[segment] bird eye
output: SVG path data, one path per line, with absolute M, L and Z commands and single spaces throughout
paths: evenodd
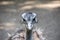
M 23 21 L 26 21 L 24 18 Z
M 32 20 L 35 21 L 35 18 Z

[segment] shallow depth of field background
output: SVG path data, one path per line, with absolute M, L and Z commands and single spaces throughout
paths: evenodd
M 20 21 L 21 19 L 21 14 L 25 12 L 30 12 L 28 11 L 35 12 L 38 16 L 37 15 L 38 19 L 38 24 L 35 25 L 35 27 L 43 29 L 44 36 L 45 36 L 47 40 L 60 40 L 60 0 L 0 0 L 0 40 L 7 40 L 8 36 L 7 33 L 8 31 L 11 35 L 12 34 L 18 30 L 19 29 L 24 28 L 24 25 L 20 23 L 22 22 Z

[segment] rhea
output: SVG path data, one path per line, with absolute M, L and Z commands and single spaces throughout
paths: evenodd
M 37 23 L 36 14 L 37 13 L 30 12 L 26 12 L 28 13 L 23 13 L 22 15 L 22 19 L 24 20 L 22 20 L 26 25 L 26 40 L 33 40 L 32 36 L 32 32 L 34 23 Z
M 20 40 L 22 37 L 22 40 L 33 40 L 33 37 L 32 39 L 33 36 L 32 37 L 33 32 L 33 30 L 34 26 L 33 26 L 36 22 L 37 24 L 37 19 L 36 15 L 37 17 L 36 13 L 30 12 L 26 12 L 28 13 L 23 13 L 22 16 L 22 23 L 23 23 L 27 26 L 25 28 L 26 30 L 25 30 L 21 29 L 23 30 L 18 30 L 15 34 L 9 37 L 8 40 Z M 20 35 L 21 33 L 24 33 L 27 35 L 25 37 Z M 24 32 L 26 31 L 26 33 Z M 25 34 L 22 34 L 23 35 Z

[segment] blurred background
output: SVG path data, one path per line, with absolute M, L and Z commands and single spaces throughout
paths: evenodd
M 40 28 L 44 30 L 43 32 L 45 37 L 46 37 L 47 40 L 60 40 L 60 0 L 0 0 L 0 40 L 7 40 L 8 37 L 7 33 L 13 34 L 12 33 L 16 32 L 16 30 L 23 28 L 25 28 L 23 27 L 25 26 L 20 23 L 21 21 L 20 22 L 21 18 L 21 14 L 25 12 L 30 12 L 28 11 L 33 12 L 37 13 L 38 17 L 37 15 L 38 19 L 38 22 L 39 20 L 38 24 L 35 25 L 35 27 Z

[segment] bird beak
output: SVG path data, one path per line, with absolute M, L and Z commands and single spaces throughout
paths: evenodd
M 29 23 L 28 22 L 28 27 L 27 27 L 30 31 L 33 27 L 33 24 Z

